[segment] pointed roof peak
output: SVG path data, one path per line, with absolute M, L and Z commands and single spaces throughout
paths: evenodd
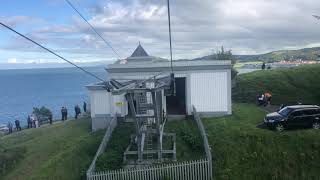
M 150 56 L 148 54 L 144 49 L 140 43 L 140 42 L 139 40 L 139 45 L 138 46 L 130 57 L 143 57 Z

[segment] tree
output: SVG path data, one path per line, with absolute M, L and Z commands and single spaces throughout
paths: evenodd
M 49 116 L 51 112 L 49 109 L 44 106 L 43 106 L 40 108 L 34 107 L 33 110 L 33 114 L 37 116 L 38 118 L 43 117 L 49 117 Z
M 231 60 L 233 66 L 236 62 L 236 61 L 232 53 L 232 50 L 225 51 L 223 46 L 221 46 L 221 50 L 218 50 L 217 53 L 213 53 L 212 58 L 214 60 Z M 234 67 L 233 67 L 231 73 L 232 79 L 233 79 L 237 76 L 238 72 L 236 71 Z

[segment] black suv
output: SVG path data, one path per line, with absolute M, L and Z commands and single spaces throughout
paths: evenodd
M 275 128 L 278 131 L 282 131 L 286 128 L 308 127 L 312 127 L 315 129 L 319 129 L 320 127 L 320 108 L 319 106 L 311 105 L 296 105 L 292 106 L 288 106 L 282 109 L 278 112 L 267 114 L 264 120 L 264 124 L 271 128 Z

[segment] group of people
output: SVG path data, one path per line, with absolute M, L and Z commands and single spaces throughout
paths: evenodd
M 34 114 L 30 115 L 28 115 L 27 120 L 27 128 L 36 128 L 40 127 L 39 118 Z M 68 120 L 67 119 L 68 115 L 68 111 L 66 107 L 62 107 L 61 109 L 62 121 Z M 80 105 L 76 105 L 74 111 L 75 109 L 75 119 L 79 119 L 78 118 L 81 113 L 81 110 L 79 106 Z M 12 133 L 14 128 L 12 122 L 9 121 L 7 125 L 8 129 L 8 133 L 10 134 Z M 20 125 L 20 122 L 17 118 L 15 121 L 15 125 L 16 131 L 21 131 L 22 129 Z M 53 116 L 51 111 L 50 110 L 47 117 L 50 125 L 51 124 L 53 123 Z M 83 111 L 86 112 L 87 112 L 87 105 L 85 101 L 83 104 Z
M 21 131 L 22 129 L 20 125 L 20 121 L 17 119 L 16 118 L 15 123 L 16 131 Z M 7 126 L 9 131 L 9 134 L 13 132 L 13 124 L 10 122 L 9 121 Z
M 267 92 L 259 94 L 257 96 L 257 102 L 259 106 L 266 106 L 270 105 L 272 97 L 272 94 L 270 92 Z
M 61 117 L 62 121 L 67 120 L 68 114 L 68 109 L 66 107 L 62 107 L 61 110 Z M 81 113 L 81 107 L 80 109 L 79 105 L 77 105 L 74 107 L 75 115 L 75 119 L 79 119 L 78 118 Z M 83 104 L 83 110 L 86 114 L 87 110 L 87 105 L 85 101 Z
M 27 128 L 36 128 L 40 127 L 39 121 L 38 117 L 34 114 L 30 115 L 28 115 L 27 122 L 28 125 Z

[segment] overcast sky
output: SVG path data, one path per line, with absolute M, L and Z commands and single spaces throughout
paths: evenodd
M 193 58 L 210 54 L 220 46 L 224 45 L 226 49 L 232 49 L 234 54 L 257 54 L 280 49 L 299 49 L 299 48 L 320 46 L 320 22 L 313 18 L 312 14 L 320 14 L 320 0 L 314 0 L 175 0 L 171 0 L 173 41 L 173 49 L 174 59 L 185 58 Z M 75 62 L 88 62 L 99 61 L 112 62 L 118 57 L 92 32 L 89 27 L 68 5 L 64 0 L 1 0 L 0 13 L 0 21 L 6 23 L 37 41 Z M 122 58 L 130 56 L 140 41 L 148 53 L 154 56 L 168 58 L 169 52 L 167 17 L 166 0 L 90 0 L 90 2 L 83 0 L 70 0 L 90 22 L 112 45 Z M 0 63 L 23 63 L 61 62 L 62 61 L 38 48 L 25 40 L 0 27 Z

